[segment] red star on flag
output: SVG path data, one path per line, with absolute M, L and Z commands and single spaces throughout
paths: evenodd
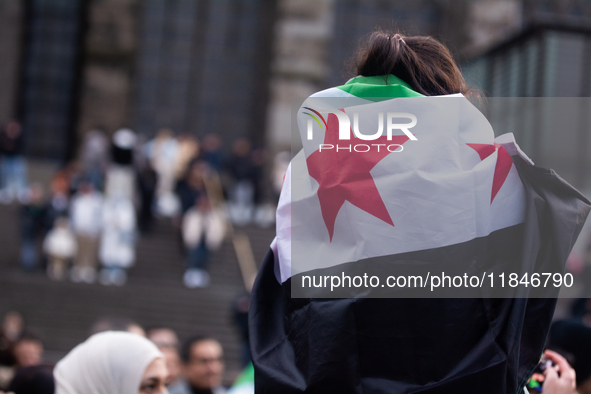
M 396 144 L 401 145 L 409 139 L 406 135 L 398 136 L 392 136 L 392 140 L 382 137 L 372 141 L 365 141 L 354 137 L 350 140 L 338 140 L 338 133 L 339 126 L 337 116 L 329 113 L 324 143 L 334 146 L 334 148 L 314 151 L 307 159 L 309 175 L 319 183 L 318 193 L 322 215 L 332 243 L 334 228 L 337 215 L 346 200 L 347 201 L 364 211 L 393 226 L 393 222 L 381 197 L 370 172 L 375 166 L 379 162 L 391 152 L 387 149 L 387 145 Z M 368 145 L 372 148 L 367 152 L 355 152 L 353 148 L 349 151 L 341 148 L 357 145 L 362 144 Z
M 498 150 L 498 155 L 493 178 L 493 185 L 491 195 L 491 204 L 505 181 L 513 163 L 511 156 L 504 147 L 497 143 L 492 144 L 467 144 L 479 154 L 481 161 L 485 159 Z

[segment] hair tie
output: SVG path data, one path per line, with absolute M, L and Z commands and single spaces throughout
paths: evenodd
M 393 36 L 396 40 L 397 38 L 397 41 L 402 42 L 403 44 L 407 44 L 406 43 L 402 37 L 401 38 L 400 34 L 396 34 Z

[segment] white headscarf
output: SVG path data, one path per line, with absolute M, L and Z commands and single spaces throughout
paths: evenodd
M 54 375 L 56 383 L 56 394 L 137 394 L 139 390 L 141 379 L 148 365 L 155 359 L 164 356 L 154 344 L 147 339 L 138 335 L 125 332 L 108 331 L 96 334 L 76 347 L 57 364 L 54 370 Z

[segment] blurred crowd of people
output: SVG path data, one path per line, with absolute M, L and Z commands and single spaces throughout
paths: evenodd
M 228 222 L 241 226 L 254 222 L 262 227 L 274 224 L 274 212 L 284 174 L 290 159 L 286 151 L 276 156 L 270 176 L 265 176 L 266 154 L 264 149 L 243 138 L 233 141 L 230 154 L 225 154 L 222 137 L 210 133 L 200 141 L 191 134 L 176 135 L 171 129 L 160 129 L 153 139 L 148 140 L 128 129 L 120 129 L 110 136 L 98 129 L 86 133 L 77 158 L 56 172 L 50 181 L 48 194 L 42 183 L 28 183 L 20 123 L 12 120 L 0 133 L 0 202 L 7 204 L 17 200 L 21 205 L 21 264 L 27 271 L 43 267 L 51 279 L 91 283 L 98 281 L 105 285 L 123 285 L 127 279 L 127 270 L 136 262 L 135 245 L 139 235 L 151 230 L 155 218 L 170 218 L 178 229 L 185 258 L 184 284 L 190 288 L 207 286 L 209 282 L 208 269 L 212 252 L 221 247 L 226 235 Z
M 245 392 L 224 387 L 225 367 L 223 347 L 215 337 L 194 334 L 181 343 L 175 331 L 167 327 L 153 327 L 146 330 L 134 321 L 121 317 L 106 317 L 96 321 L 89 330 L 89 339 L 71 351 L 55 365 L 44 360 L 43 340 L 26 329 L 23 317 L 18 312 L 12 311 L 5 314 L 0 327 L 0 391 L 7 390 L 15 394 L 89 393 L 102 392 L 129 394 L 129 380 L 136 392 L 157 393 L 166 392 L 157 390 L 155 381 L 136 381 L 148 364 L 141 360 L 146 357 L 161 358 L 165 367 L 162 377 L 162 387 L 167 387 L 169 394 L 236 394 Z M 117 374 L 117 379 L 104 374 Z M 245 389 L 242 383 L 240 390 Z M 146 390 L 141 389 L 145 384 Z
M 175 331 L 165 325 L 145 329 L 133 320 L 122 317 L 106 317 L 98 320 L 89 328 L 89 338 L 71 351 L 55 365 L 45 360 L 43 340 L 26 327 L 24 317 L 19 312 L 11 311 L 4 314 L 0 327 L 0 394 L 4 389 L 16 394 L 88 393 L 92 392 L 131 393 L 129 387 L 134 387 L 138 393 L 203 394 L 254 394 L 253 370 L 248 357 L 242 360 L 243 373 L 237 377 L 226 377 L 223 346 L 215 337 L 204 335 L 191 335 L 181 342 Z M 552 325 L 545 352 L 538 367 L 527 384 L 529 393 L 564 394 L 591 394 L 591 300 L 579 299 L 573 302 L 570 318 L 555 321 Z M 156 357 L 162 361 L 161 374 L 149 377 L 147 364 Z M 104 375 L 106 370 L 117 378 Z

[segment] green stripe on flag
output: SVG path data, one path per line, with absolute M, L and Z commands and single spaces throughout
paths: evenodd
M 411 89 L 410 85 L 394 75 L 387 75 L 389 76 L 356 77 L 352 79 L 345 84 L 337 87 L 339 89 L 360 98 L 366 98 L 375 101 L 381 101 L 380 98 L 386 99 L 390 99 L 394 97 L 425 97 Z
M 233 387 L 236 387 L 246 383 L 254 383 L 254 369 L 252 363 L 249 363 L 241 373 L 238 377 L 234 383 Z

